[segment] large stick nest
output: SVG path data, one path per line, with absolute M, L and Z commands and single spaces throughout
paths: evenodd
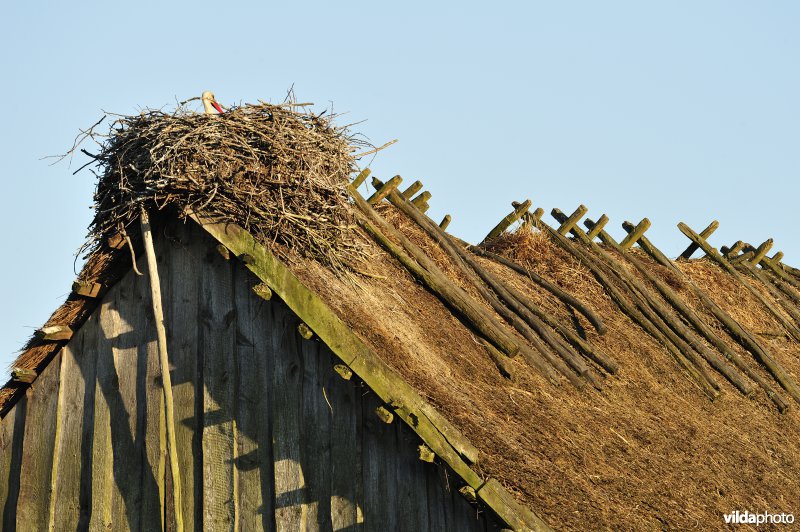
M 334 123 L 335 114 L 307 114 L 294 104 L 274 105 L 262 103 L 236 107 L 221 115 L 197 114 L 180 105 L 173 113 L 149 109 L 135 116 L 116 116 L 107 134 L 97 134 L 93 127 L 84 134 L 99 143 L 99 153 L 90 155 L 98 168 L 99 179 L 94 197 L 96 213 L 89 229 L 90 246 L 119 233 L 126 235 L 143 205 L 150 209 L 176 205 L 182 213 L 188 209 L 241 225 L 259 240 L 285 256 L 293 253 L 313 258 L 338 271 L 346 269 L 361 257 L 364 248 L 354 225 L 346 189 L 348 177 L 355 169 L 355 151 L 369 145 Z

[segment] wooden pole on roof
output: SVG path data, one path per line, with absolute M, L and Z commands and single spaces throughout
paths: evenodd
M 172 388 L 167 347 L 167 343 L 160 285 L 151 227 L 147 210 L 142 206 L 140 216 L 141 227 L 150 283 L 152 306 L 157 333 L 157 339 L 165 403 L 167 441 L 172 479 L 172 488 L 176 530 L 180 532 L 184 531 L 181 496 L 181 483 L 176 443 Z

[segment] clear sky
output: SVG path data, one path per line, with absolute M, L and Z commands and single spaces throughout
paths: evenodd
M 74 277 L 73 263 L 91 218 L 92 174 L 71 175 L 83 160 L 52 166 L 40 157 L 65 152 L 79 128 L 91 125 L 105 111 L 130 114 L 144 107 L 162 107 L 212 89 L 223 104 L 260 100 L 279 101 L 293 83 L 299 99 L 349 113 L 344 117 L 378 145 L 397 137 L 401 142 L 382 152 L 371 165 L 378 176 L 422 180 L 432 193 L 431 216 L 453 215 L 451 231 L 476 242 L 510 209 L 510 201 L 530 198 L 536 206 L 570 211 L 583 202 L 593 217 L 608 213 L 612 235 L 622 236 L 621 221 L 649 217 L 654 226 L 647 235 L 670 255 L 676 255 L 689 243 L 675 227 L 682 220 L 699 231 L 714 218 L 722 225 L 711 240 L 718 247 L 741 239 L 757 244 L 771 236 L 790 264 L 800 264 L 797 212 L 800 126 L 800 3 L 793 1 L 742 1 L 376 2 L 41 2 L 33 0 L 6 4 L 0 22 L 2 118 L 0 145 L 3 304 L 0 313 L 0 367 L 4 370 L 27 338 L 65 298 Z

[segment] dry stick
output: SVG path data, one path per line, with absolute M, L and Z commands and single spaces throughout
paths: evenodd
M 481 343 L 503 377 L 508 379 L 512 379 L 513 375 L 508 361 L 508 357 L 505 356 L 490 343 L 483 338 L 479 337 Z
M 697 314 L 683 303 L 679 295 L 663 281 L 655 275 L 634 255 L 628 253 L 606 232 L 601 230 L 598 235 L 604 243 L 617 251 L 629 261 L 649 282 L 653 284 L 665 300 L 676 310 L 710 343 L 716 347 L 725 358 L 741 369 L 746 368 L 736 353 L 729 349 Z M 713 367 L 746 396 L 752 395 L 754 389 L 735 370 L 711 350 L 706 348 L 700 339 L 690 330 L 677 321 L 675 325 L 680 325 L 676 333 L 681 334 Z M 635 227 L 627 234 L 635 236 L 635 241 L 643 237 L 644 231 L 637 232 Z M 593 224 L 590 220 L 586 220 L 585 225 L 591 229 Z M 642 227 L 641 222 L 638 227 Z
M 596 260 L 574 242 L 558 233 L 551 227 L 537 218 L 533 218 L 532 222 L 541 230 L 549 235 L 557 245 L 573 256 L 590 271 L 604 288 L 610 297 L 626 315 L 665 347 L 678 363 L 689 375 L 694 383 L 713 401 L 719 394 L 714 388 L 712 382 L 705 378 L 697 368 L 693 366 L 680 349 L 665 336 L 650 318 L 646 317 L 645 312 L 648 308 L 632 297 L 635 303 L 631 304 L 616 285 L 614 272 L 600 262 Z
M 581 377 L 585 377 L 596 386 L 600 385 L 593 378 L 585 364 L 571 353 L 569 349 L 549 332 L 544 324 L 534 316 L 512 296 L 504 286 L 475 262 L 470 255 L 454 244 L 452 240 L 434 223 L 398 193 L 392 192 L 387 196 L 391 203 L 412 220 L 444 250 L 459 270 L 498 314 L 507 321 L 535 347 L 544 358 L 577 387 L 582 387 L 584 383 L 566 366 L 566 361 Z M 522 345 L 521 352 L 527 359 L 535 355 L 526 351 Z M 564 360 L 558 359 L 551 354 L 548 345 Z M 484 282 L 492 289 L 485 287 Z M 495 290 L 496 297 L 491 290 Z
M 176 525 L 176 530 L 180 532 L 184 531 L 181 496 L 181 480 L 178 462 L 172 389 L 167 346 L 167 342 L 159 278 L 151 228 L 148 213 L 142 205 L 140 216 L 140 221 L 150 281 L 152 308 L 156 327 L 165 407 L 167 437 L 168 449 L 172 479 L 173 500 Z
M 777 361 L 773 359 L 769 351 L 742 326 L 725 311 L 699 287 L 656 247 L 644 236 L 638 241 L 639 247 L 657 262 L 667 268 L 676 275 L 690 288 L 703 304 L 723 325 L 728 331 L 732 338 L 754 355 L 754 356 L 795 400 L 800 403 L 800 389 Z M 759 378 L 759 380 L 753 379 L 760 384 L 770 398 L 783 413 L 788 407 L 784 400 Z M 634 228 L 632 224 L 626 222 L 622 224 L 626 230 Z
M 743 261 L 736 264 L 736 268 L 744 272 L 760 282 L 766 288 L 769 293 L 779 304 L 784 310 L 794 321 L 796 325 L 800 325 L 800 312 L 794 302 L 789 300 L 791 295 L 786 294 L 780 289 L 773 286 L 762 272 L 750 265 L 750 261 Z
M 783 281 L 789 284 L 800 291 L 800 281 L 799 281 L 788 274 L 780 267 L 780 258 L 776 261 L 776 257 L 782 257 L 782 253 L 780 252 L 771 258 L 763 258 L 760 263 L 762 267 L 766 266 L 766 268 Z
M 553 283 L 540 276 L 534 272 L 523 267 L 503 256 L 486 250 L 482 248 L 466 244 L 469 251 L 475 254 L 498 262 L 528 278 L 535 283 L 543 287 L 567 305 L 573 308 L 582 314 L 593 326 L 600 335 L 604 335 L 607 329 L 599 316 L 598 316 L 579 300 Z
M 685 224 L 681 222 L 678 226 L 682 233 L 700 246 L 707 255 L 735 278 L 754 296 L 761 302 L 763 306 L 769 310 L 796 340 L 800 340 L 800 329 L 793 323 L 787 319 L 757 290 L 723 257 L 703 239 Z
M 463 290 L 452 282 L 425 253 L 398 230 L 377 214 L 374 210 L 355 189 L 349 186 L 349 191 L 362 215 L 357 217 L 358 223 L 382 246 L 394 256 L 409 271 L 450 306 L 459 312 L 472 326 L 507 356 L 513 356 L 522 353 L 530 363 L 553 383 L 558 384 L 557 374 L 538 357 L 529 358 L 532 352 L 527 346 L 521 345 L 513 336 L 506 332 L 496 318 L 484 309 Z M 385 235 L 391 235 L 400 245 L 394 243 Z
M 685 357 L 689 359 L 695 366 L 698 372 L 717 390 L 719 389 L 715 381 L 708 373 L 701 359 L 705 359 L 717 366 L 725 366 L 724 362 L 702 344 L 696 336 L 650 293 L 647 287 L 627 271 L 621 263 L 609 253 L 588 239 L 585 232 L 576 227 L 570 232 L 590 249 L 596 253 L 636 297 L 633 301 L 638 301 L 642 311 L 664 335 L 678 347 Z M 552 214 L 558 221 L 567 218 L 559 209 L 553 209 Z M 641 228 L 648 224 L 640 224 Z

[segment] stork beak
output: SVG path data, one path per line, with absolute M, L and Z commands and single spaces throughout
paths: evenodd
M 211 103 L 214 108 L 221 114 L 224 112 L 221 106 L 214 100 L 212 100 Z

